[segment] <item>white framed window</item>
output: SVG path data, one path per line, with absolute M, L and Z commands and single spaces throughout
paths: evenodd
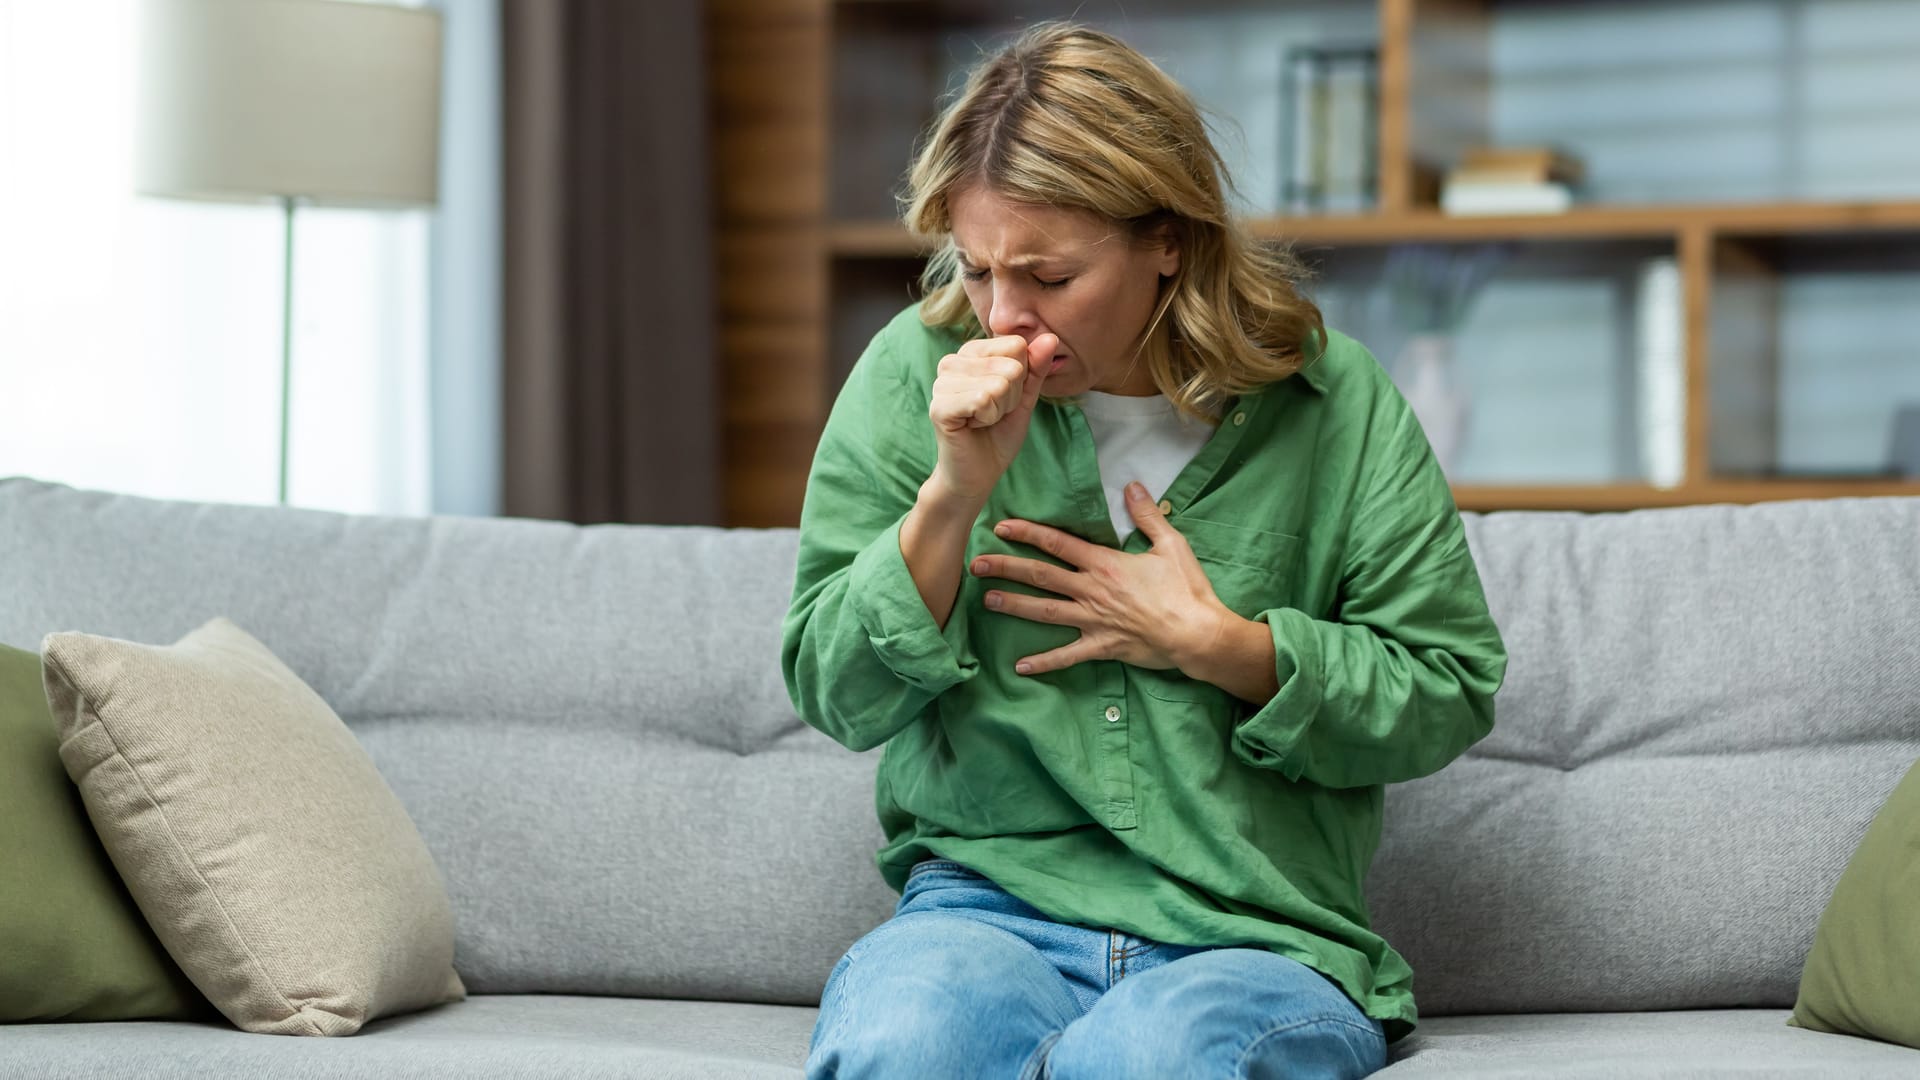
M 0 473 L 155 497 L 249 503 L 276 501 L 279 445 L 282 219 L 278 206 L 181 202 L 134 195 L 132 177 L 137 0 L 0 0 Z M 429 360 L 431 211 L 357 211 L 302 207 L 296 215 L 290 499 L 296 505 L 356 512 L 422 514 L 432 500 Z

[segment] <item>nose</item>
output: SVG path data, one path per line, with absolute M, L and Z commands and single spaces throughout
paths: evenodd
M 1029 340 L 1041 332 L 1040 321 L 1025 290 L 1019 289 L 1008 283 L 995 281 L 986 322 L 989 332 L 994 336 L 1018 335 Z

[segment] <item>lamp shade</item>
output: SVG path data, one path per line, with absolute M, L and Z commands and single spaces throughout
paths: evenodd
M 237 200 L 290 197 L 333 206 L 394 207 L 431 204 L 436 200 L 441 57 L 441 18 L 436 11 L 341 0 L 147 0 L 142 10 L 136 186 L 140 193 L 194 199 Z

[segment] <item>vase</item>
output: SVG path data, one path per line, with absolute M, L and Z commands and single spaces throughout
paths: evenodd
M 1410 337 L 1400 351 L 1393 367 L 1393 378 L 1415 414 L 1443 471 L 1451 476 L 1457 463 L 1457 456 L 1464 441 L 1472 405 L 1460 382 L 1453 360 L 1453 338 L 1443 333 L 1420 333 Z

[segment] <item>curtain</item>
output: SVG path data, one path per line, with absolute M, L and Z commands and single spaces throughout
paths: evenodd
M 705 39 L 700 0 L 505 0 L 502 10 L 503 126 L 503 513 L 581 522 L 722 523 L 719 374 L 710 202 Z

